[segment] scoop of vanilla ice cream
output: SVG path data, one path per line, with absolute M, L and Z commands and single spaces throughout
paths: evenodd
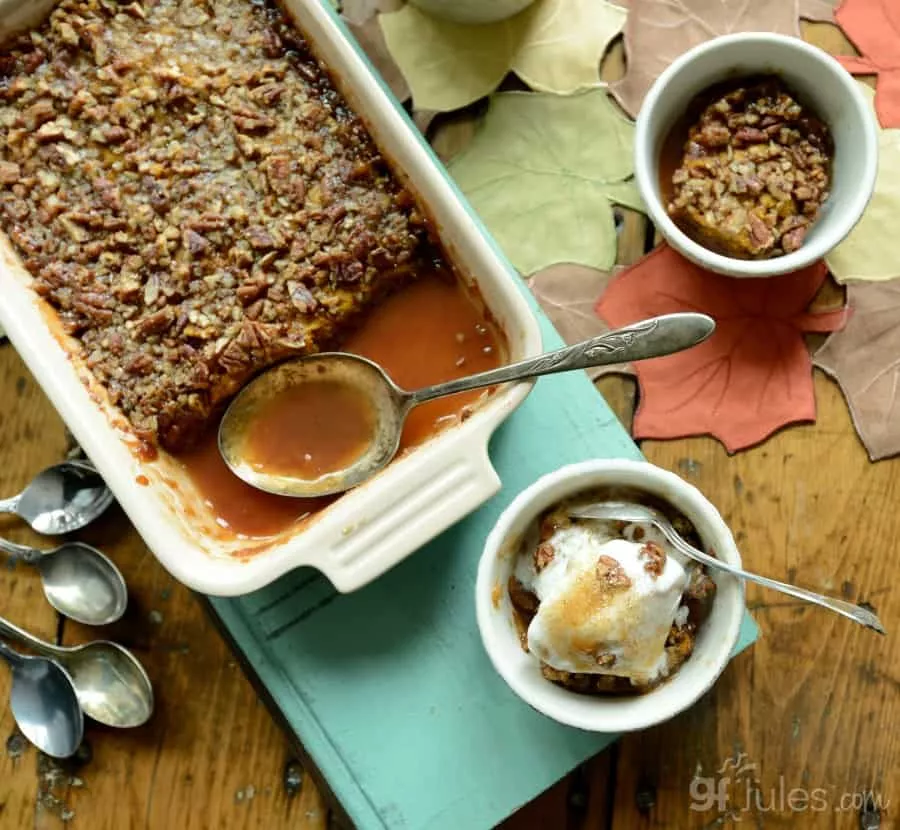
M 619 534 L 609 522 L 586 522 L 556 529 L 534 556 L 534 547 L 524 550 L 517 565 L 516 578 L 539 598 L 540 605 L 527 631 L 528 650 L 547 665 L 566 672 L 605 674 L 627 677 L 637 686 L 655 682 L 668 672 L 665 642 L 679 609 L 689 579 L 684 560 L 654 528 L 631 525 Z

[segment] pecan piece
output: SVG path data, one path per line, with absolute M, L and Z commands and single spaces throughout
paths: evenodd
M 265 106 L 270 107 L 276 104 L 284 93 L 285 89 L 284 85 L 277 83 L 271 82 L 262 85 L 254 89 L 250 94 L 251 98 Z
M 651 541 L 644 544 L 638 555 L 640 559 L 644 561 L 644 570 L 654 578 L 658 578 L 662 573 L 665 568 L 666 562 L 666 553 L 659 545 Z
M 188 221 L 187 225 L 192 229 L 202 233 L 219 230 L 225 230 L 228 226 L 228 220 L 224 215 L 205 213 L 200 216 Z
M 748 217 L 750 238 L 753 246 L 756 250 L 767 250 L 773 247 L 775 243 L 775 238 L 771 229 L 754 213 L 750 213 Z
M 246 236 L 251 246 L 256 249 L 263 249 L 280 247 L 274 236 L 266 228 L 259 226 L 252 226 L 247 229 Z
M 752 127 L 743 127 L 735 131 L 734 137 L 734 141 L 740 143 L 762 143 L 768 141 L 769 137 L 763 130 Z
M 524 613 L 529 614 L 533 614 L 537 612 L 539 605 L 539 601 L 536 595 L 528 589 L 513 575 L 509 578 L 508 585 L 508 590 L 511 602 L 515 608 Z
M 611 556 L 604 555 L 599 556 L 596 568 L 596 573 L 599 580 L 610 587 L 618 589 L 626 589 L 631 587 L 632 583 L 619 562 Z
M 203 236 L 190 228 L 186 228 L 183 233 L 183 243 L 192 258 L 200 257 L 210 246 L 209 241 Z
M 125 364 L 125 371 L 133 375 L 143 376 L 151 373 L 154 367 L 154 363 L 150 355 L 144 352 L 139 352 L 128 360 Z
M 174 316 L 173 311 L 170 307 L 166 306 L 158 311 L 144 317 L 137 321 L 136 328 L 137 332 L 144 337 L 155 334 L 159 334 L 169 328 L 173 321 Z
M 707 601 L 715 595 L 716 591 L 716 583 L 706 572 L 699 568 L 695 568 L 692 574 L 685 596 L 690 599 L 700 601 Z
M 24 56 L 22 63 L 25 73 L 29 75 L 35 72 L 39 66 L 43 63 L 46 58 L 45 53 L 39 49 L 34 49 L 33 51 Z
M 29 129 L 36 129 L 45 123 L 54 119 L 56 114 L 53 101 L 49 99 L 41 99 L 24 111 L 24 120 Z
M 19 180 L 21 173 L 21 169 L 19 165 L 15 163 L 6 161 L 0 161 L 0 183 L 7 185 L 14 184 Z
M 534 550 L 533 559 L 535 570 L 539 573 L 551 563 L 555 556 L 555 550 L 550 542 L 543 542 Z
M 318 302 L 310 291 L 304 284 L 290 280 L 287 285 L 291 301 L 296 308 L 302 313 L 310 313 L 316 310 L 318 306 Z
M 231 117 L 235 127 L 240 133 L 252 133 L 265 132 L 273 128 L 276 124 L 275 120 L 268 116 L 254 113 L 245 115 L 232 114 Z
M 267 289 L 268 285 L 266 279 L 257 279 L 257 280 L 245 282 L 236 289 L 236 293 L 239 299 L 244 306 L 249 306 L 263 296 Z
M 129 137 L 129 133 L 127 129 L 121 126 L 112 125 L 101 128 L 100 132 L 105 142 L 109 144 L 119 144 L 126 141 Z
M 251 357 L 247 350 L 233 338 L 227 345 L 221 353 L 216 358 L 219 367 L 228 375 L 239 375 L 249 367 L 251 363 Z
M 706 124 L 698 133 L 695 139 L 697 143 L 706 148 L 715 148 L 727 146 L 731 140 L 731 135 L 727 127 L 722 124 Z
M 38 129 L 34 136 L 35 140 L 41 144 L 57 141 L 65 136 L 64 129 L 58 122 L 52 121 L 44 124 Z
M 802 245 L 809 227 L 803 226 L 794 229 L 784 234 L 782 238 L 782 247 L 785 253 L 790 253 L 799 249 Z

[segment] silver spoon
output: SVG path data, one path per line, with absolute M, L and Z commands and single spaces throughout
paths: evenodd
M 60 535 L 81 529 L 101 515 L 113 501 L 113 495 L 93 466 L 88 463 L 77 461 L 68 461 L 50 467 L 40 472 L 20 494 L 0 501 L 0 513 L 13 513 L 28 522 L 35 531 L 44 535 Z
M 635 503 L 610 501 L 570 509 L 569 513 L 573 518 L 604 520 L 617 520 L 632 523 L 642 523 L 654 525 L 675 548 L 688 557 L 710 567 L 829 609 L 879 633 L 886 634 L 884 627 L 876 615 L 864 607 L 839 599 L 823 595 L 746 571 L 728 564 L 693 547 L 680 536 L 666 516 L 656 509 Z
M 315 497 L 342 492 L 360 484 L 388 464 L 397 451 L 405 418 L 412 408 L 423 402 L 461 392 L 554 373 L 663 356 L 691 347 L 707 339 L 716 325 L 710 317 L 696 313 L 679 313 L 652 318 L 562 349 L 514 364 L 410 392 L 399 388 L 378 365 L 361 357 L 344 353 L 328 353 L 287 361 L 260 375 L 243 388 L 226 410 L 219 427 L 218 444 L 224 461 L 238 477 L 256 488 L 275 494 L 298 497 Z M 286 389 L 306 382 L 332 380 L 351 387 L 365 397 L 374 413 L 376 423 L 371 441 L 362 454 L 346 468 L 327 473 L 314 479 L 265 472 L 251 465 L 243 456 L 246 430 L 260 407 Z
M 52 658 L 64 668 L 70 677 L 83 712 L 94 720 L 112 727 L 125 728 L 140 726 L 148 720 L 153 712 L 154 700 L 151 683 L 142 665 L 132 653 L 118 644 L 107 641 L 96 641 L 71 647 L 53 645 L 38 638 L 0 616 L 0 634 L 15 640 L 39 654 Z
M 5 45 L 17 35 L 37 27 L 50 13 L 58 0 L 0 0 L 0 45 Z
M 127 589 L 124 577 L 112 561 L 97 549 L 84 543 L 74 541 L 66 542 L 54 549 L 44 551 L 0 538 L 0 551 L 6 552 L 14 562 L 20 560 L 40 570 L 44 593 L 51 606 L 64 616 L 88 625 L 106 625 L 121 618 L 127 606 Z
M 82 741 L 84 728 L 83 714 L 78 702 L 71 679 L 59 665 L 49 659 L 22 655 L 0 642 L 0 654 L 12 668 L 12 685 L 10 697 L 10 709 L 19 728 L 28 740 L 47 755 L 58 758 L 69 757 L 75 753 Z

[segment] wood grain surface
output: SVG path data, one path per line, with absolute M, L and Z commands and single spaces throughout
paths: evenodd
M 894 635 L 882 639 L 831 615 L 750 586 L 747 599 L 763 633 L 760 642 L 733 661 L 713 690 L 686 714 L 661 727 L 626 737 L 505 822 L 506 830 L 618 830 L 740 827 L 884 830 L 900 826 L 900 732 L 895 728 L 900 698 L 900 656 Z M 16 731 L 6 707 L 0 704 L 0 829 L 49 828 L 215 830 L 325 830 L 334 818 L 194 596 L 172 580 L 145 548 L 122 515 L 114 510 L 81 538 L 100 544 L 119 564 L 132 591 L 128 617 L 102 634 L 133 649 L 154 679 L 158 710 L 149 725 L 126 733 L 89 725 L 85 753 L 63 765 L 39 755 Z M 747 566 L 763 573 L 873 604 L 890 632 L 900 631 L 900 600 L 891 585 L 900 531 L 900 468 L 894 459 L 871 465 L 857 438 L 836 385 L 817 373 L 818 422 L 785 430 L 755 449 L 730 457 L 715 440 L 704 438 L 641 444 L 648 459 L 685 477 L 712 498 L 734 530 Z M 69 445 L 64 427 L 9 345 L 0 349 L 0 495 L 18 491 L 37 470 L 64 457 Z M 2 614 L 46 639 L 73 645 L 97 636 L 95 631 L 58 619 L 43 599 L 37 574 L 21 566 L 1 573 Z M 629 424 L 638 397 L 633 382 L 623 378 L 604 378 L 599 387 L 624 423 Z M 620 262 L 632 262 L 645 251 L 646 222 L 635 214 L 627 214 L 620 239 Z M 831 26 L 807 27 L 807 38 L 837 53 L 853 51 Z M 472 124 L 458 118 L 437 139 L 439 150 L 448 154 L 469 136 Z M 18 542 L 41 543 L 17 519 L 2 518 L 0 533 Z M 621 49 L 603 67 L 608 79 L 622 73 Z M 0 671 L 0 701 L 9 695 L 9 674 Z

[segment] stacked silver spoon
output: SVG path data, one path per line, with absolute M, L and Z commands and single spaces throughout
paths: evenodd
M 49 756 L 67 757 L 75 753 L 83 738 L 85 715 L 108 726 L 122 728 L 138 726 L 149 720 L 153 709 L 153 690 L 142 664 L 126 649 L 109 641 L 95 641 L 75 647 L 57 646 L 43 641 L 0 616 L 0 656 L 11 666 L 13 677 L 10 705 L 15 721 L 26 738 Z M 101 551 L 81 542 L 67 541 L 51 550 L 41 550 L 0 539 L 0 548 L 14 561 L 21 561 L 39 569 L 44 593 L 50 605 L 62 615 L 87 625 L 106 625 L 121 618 L 127 606 L 127 588 L 120 570 Z M 86 527 L 110 505 L 114 498 L 94 468 L 85 461 L 68 461 L 43 470 L 20 495 L 0 501 L 0 513 L 15 513 L 36 531 L 52 537 Z M 11 649 L 5 641 L 14 640 L 40 656 L 26 656 Z

